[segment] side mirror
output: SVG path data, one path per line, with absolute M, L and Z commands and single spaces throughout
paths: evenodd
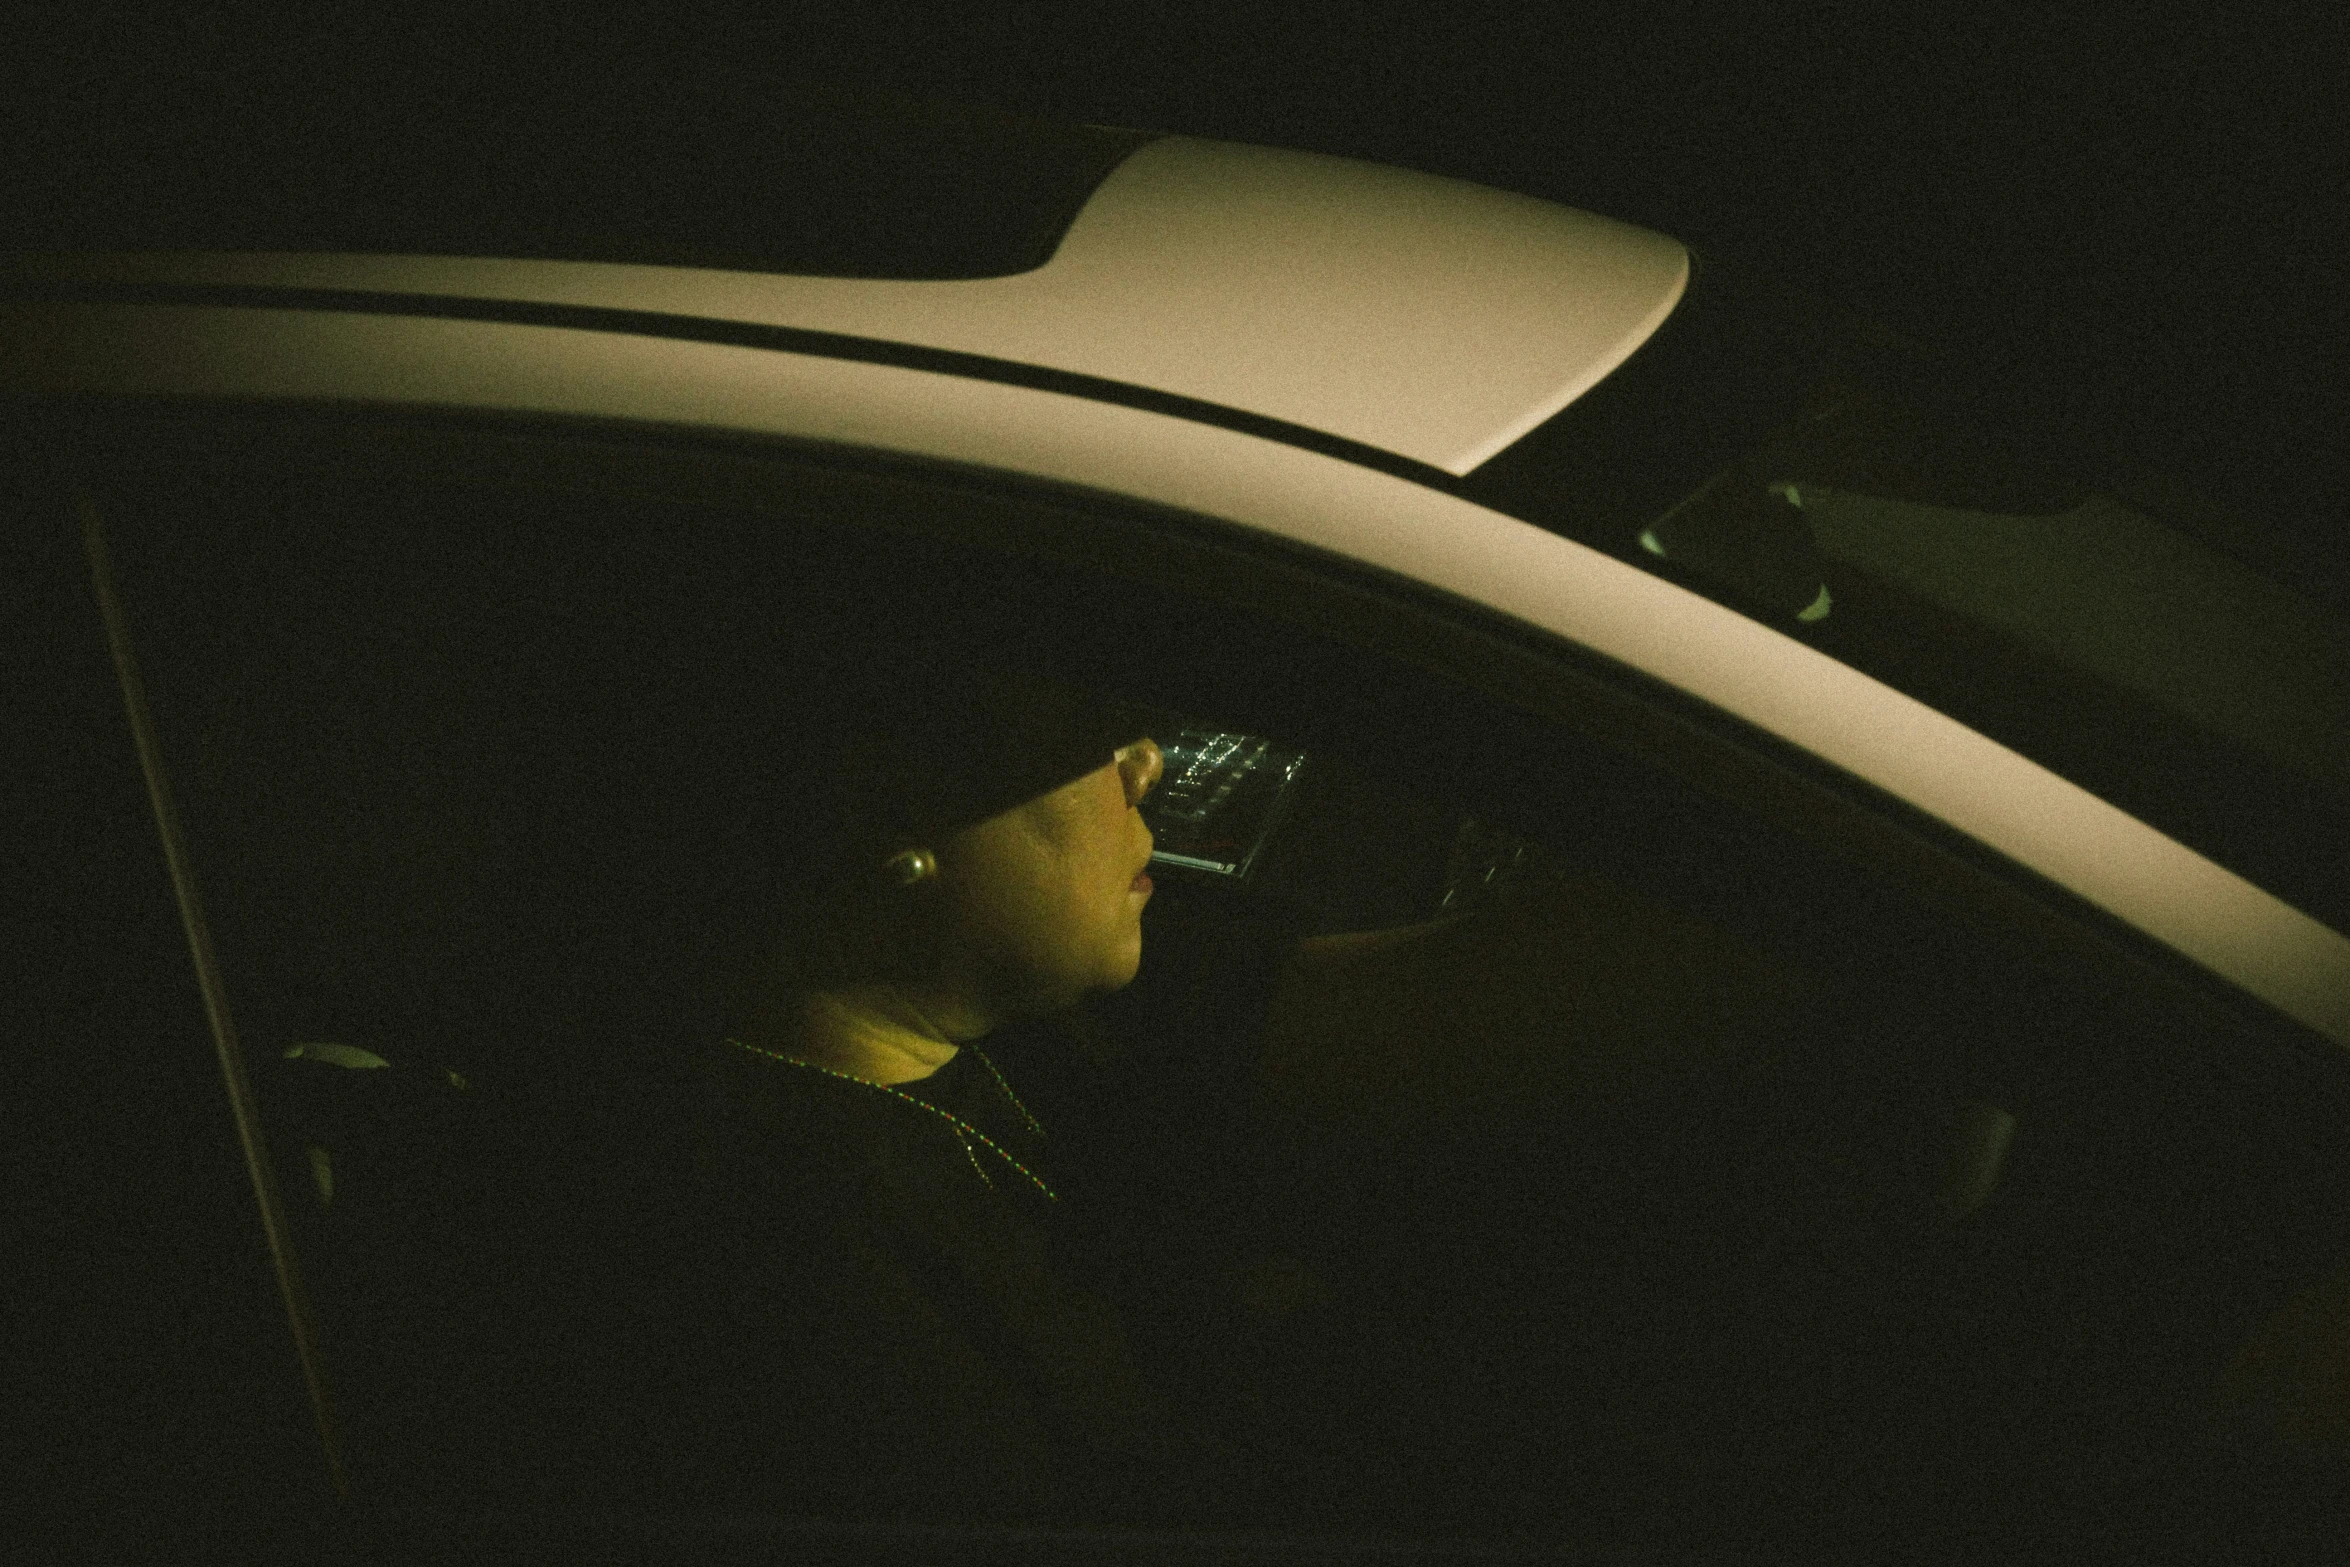
M 1733 469 L 1649 525 L 1638 537 L 1640 548 L 1716 584 L 1773 616 L 1809 623 L 1825 618 L 1831 609 L 1824 568 L 1807 521 L 1786 494 Z

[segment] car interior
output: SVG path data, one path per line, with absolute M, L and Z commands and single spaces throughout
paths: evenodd
M 2228 1356 L 2289 1296 L 2350 1251 L 2350 1081 L 2326 1050 L 2206 993 L 2114 937 L 2087 951 L 1986 919 L 1870 859 L 1850 800 L 1797 831 L 1756 791 L 1740 797 L 1397 648 L 1056 567 L 904 550 L 1020 628 L 1102 604 L 1075 646 L 1144 648 L 1117 670 L 1122 693 L 1165 714 L 1145 979 L 1099 1006 L 1107 1027 L 1145 1029 L 1159 963 L 1194 1021 L 1224 1004 L 1218 981 L 1286 940 L 1434 924 L 1491 947 L 1490 992 L 1436 998 L 1431 1015 L 1461 1019 L 1349 1107 L 1268 1112 L 1281 1143 L 1252 1245 L 1220 1261 L 1232 1313 L 1246 1351 L 1261 1423 L 1297 1464 L 1296 1524 L 1367 1520 L 1398 1530 L 1646 1535 L 1700 1514 L 1855 1519 L 1895 1506 L 1964 1515 L 2127 1493 L 2214 1461 L 2205 1401 Z M 691 833 L 743 766 L 762 657 L 740 548 L 818 594 L 875 565 L 815 524 L 547 490 L 377 492 L 248 477 L 231 486 L 101 492 L 318 1320 L 354 1473 L 370 1496 L 419 1505 L 669 1506 L 692 1440 L 659 1406 L 679 1365 L 741 1352 L 698 1327 L 699 1228 L 674 1129 L 686 1088 L 675 1063 L 711 1021 L 689 985 L 697 906 L 724 846 Z M 1511 1033 L 1491 1021 L 1572 969 L 1602 1030 Z M 1550 1038 L 1599 1039 L 1606 1060 L 1544 1056 Z

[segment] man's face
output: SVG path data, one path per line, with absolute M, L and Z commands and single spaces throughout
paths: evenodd
M 948 981 L 999 1020 L 1057 1010 L 1094 993 L 1119 989 L 1135 977 L 1141 959 L 1141 914 L 1150 892 L 1143 876 L 1153 841 L 1137 807 L 1163 771 L 1163 755 L 1154 742 L 1143 739 L 1094 771 L 955 834 L 939 852 L 939 891 L 946 904 Z

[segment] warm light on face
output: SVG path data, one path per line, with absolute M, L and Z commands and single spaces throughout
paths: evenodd
M 954 835 L 940 854 L 942 891 L 948 902 L 949 967 L 1000 1016 L 1032 1015 L 1072 1005 L 1086 995 L 1121 988 L 1139 972 L 1142 942 L 1140 918 L 1147 896 L 1134 882 L 1148 864 L 1153 840 L 1137 809 L 1163 771 L 1163 756 L 1154 742 L 1132 744 L 1092 772 Z

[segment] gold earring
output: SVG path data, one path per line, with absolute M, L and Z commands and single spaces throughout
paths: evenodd
M 904 850 L 885 861 L 885 867 L 894 877 L 899 886 L 909 886 L 935 875 L 937 868 L 935 859 L 928 850 L 916 848 Z

